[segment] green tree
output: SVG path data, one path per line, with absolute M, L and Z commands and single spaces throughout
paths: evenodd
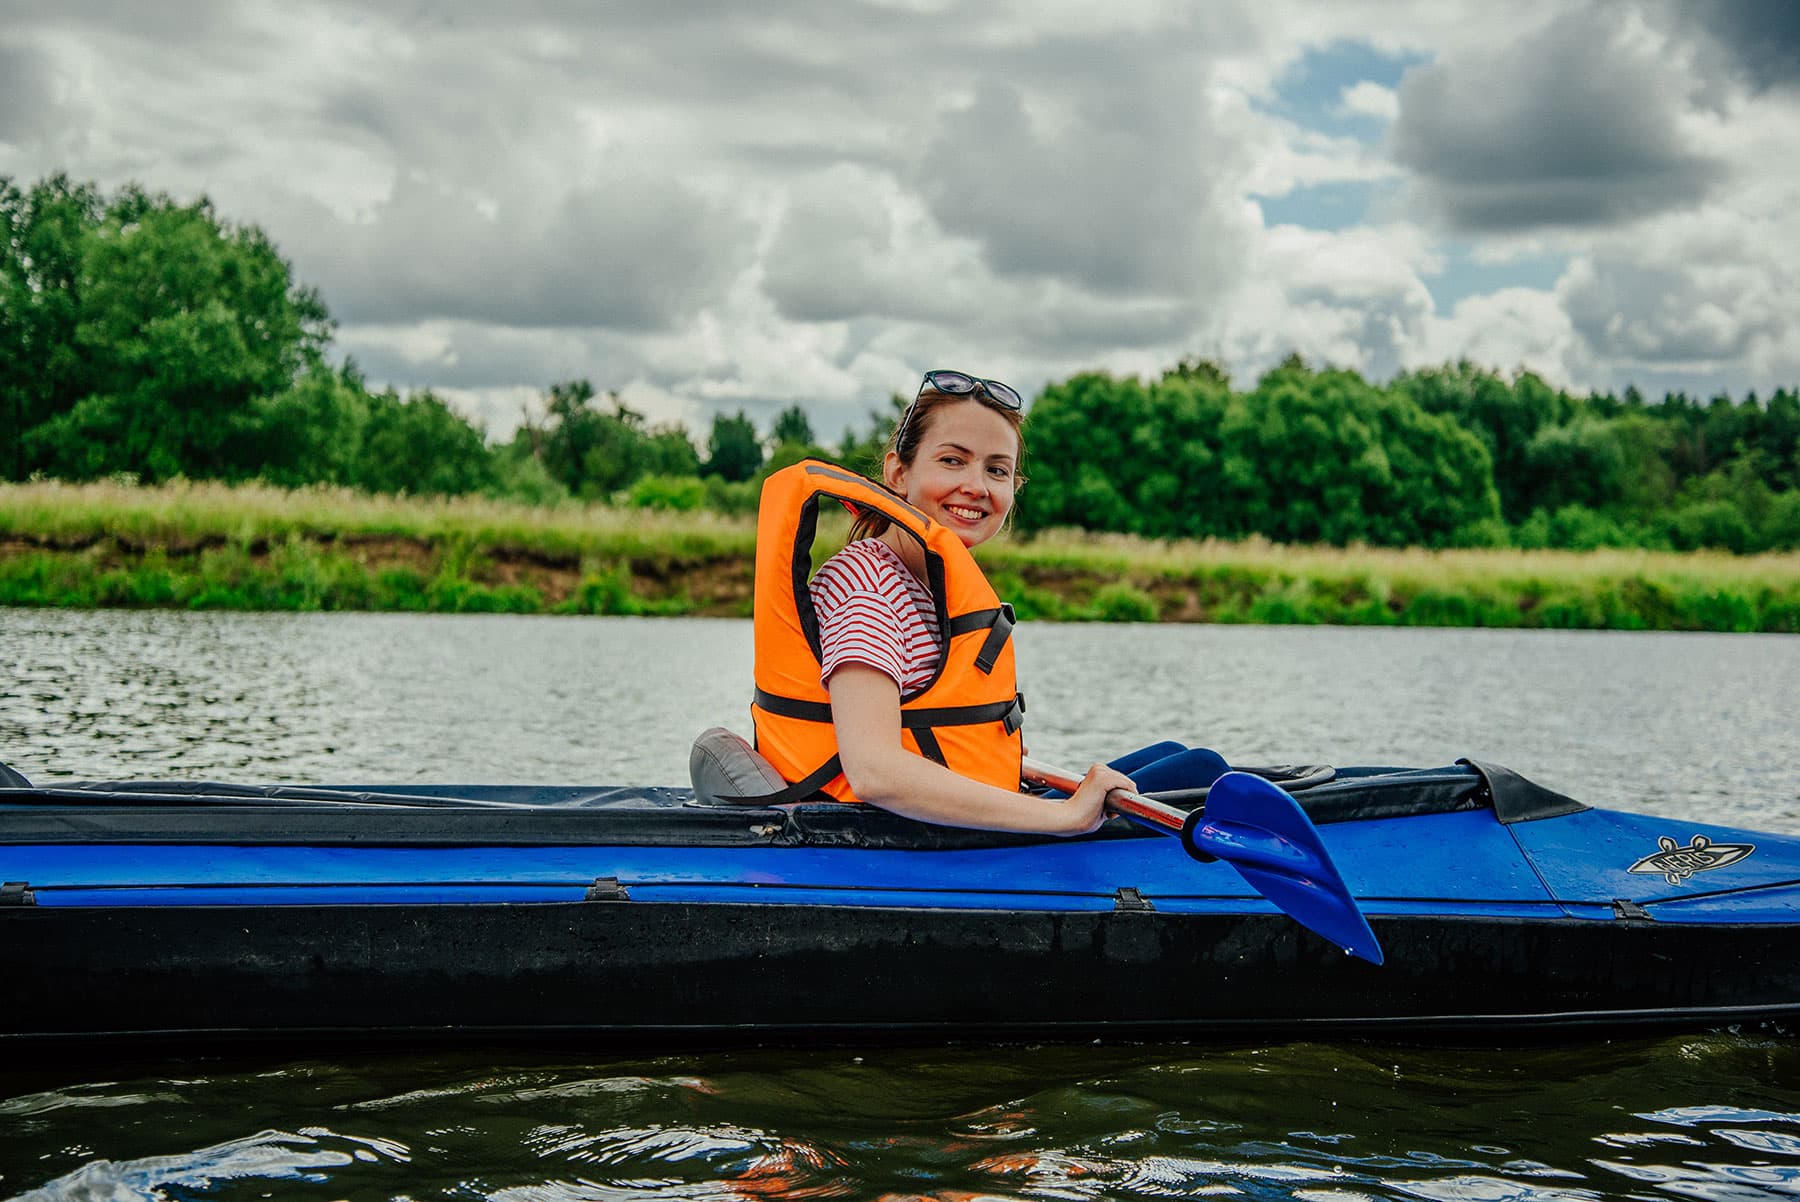
M 27 453 L 27 432 L 69 408 L 88 390 L 83 379 L 87 363 L 76 347 L 75 333 L 80 317 L 77 302 L 85 242 L 106 214 L 105 202 L 92 185 L 74 183 L 59 173 L 22 192 L 11 180 L 0 176 L 0 476 L 20 480 L 42 465 Z
M 391 389 L 370 398 L 369 412 L 350 484 L 371 492 L 452 495 L 479 491 L 495 481 L 493 458 L 480 432 L 449 408 L 443 400 L 426 390 L 403 399 Z
M 1065 525 L 1129 533 L 1140 533 L 1140 510 L 1137 488 L 1144 474 L 1161 468 L 1156 459 L 1145 456 L 1162 443 L 1149 392 L 1137 379 L 1119 379 L 1103 373 L 1081 373 L 1061 383 L 1048 385 L 1032 406 L 1027 426 L 1027 487 L 1018 493 L 1014 521 L 1023 532 Z
M 728 482 L 747 481 L 756 475 L 763 462 L 763 448 L 754 425 L 741 408 L 735 415 L 715 414 L 708 442 L 708 458 L 705 467 L 706 474 L 717 476 Z
M 231 226 L 219 219 L 205 199 L 188 206 L 128 189 L 109 203 L 100 222 L 81 233 L 78 269 L 71 284 L 74 324 L 61 353 L 72 349 L 82 365 L 62 378 L 68 392 L 47 399 L 53 415 L 25 433 L 25 462 L 57 475 L 82 479 L 120 470 L 146 478 L 236 476 L 255 467 L 232 460 L 241 411 L 254 400 L 285 391 L 301 372 L 318 362 L 332 327 L 317 294 L 294 283 L 289 267 L 259 228 Z M 81 208 L 79 197 L 64 197 L 64 211 Z
M 1252 392 L 1233 399 L 1221 435 L 1225 501 L 1238 507 L 1235 533 L 1260 533 L 1283 542 L 1449 545 L 1466 529 L 1494 519 L 1499 513 L 1488 456 L 1481 442 L 1446 416 L 1427 413 L 1402 392 L 1377 389 L 1352 371 L 1313 372 L 1290 362 L 1265 375 Z
M 578 379 L 553 385 L 548 394 L 546 423 L 539 435 L 540 452 L 548 472 L 574 495 L 590 499 L 610 497 L 654 469 L 660 455 L 668 455 L 674 448 L 667 442 L 654 451 L 642 414 L 628 407 L 615 391 L 607 394 L 610 409 L 602 410 L 592 404 L 596 393 L 588 380 Z
M 1630 464 L 1616 422 L 1585 415 L 1568 423 L 1543 427 L 1527 443 L 1525 458 L 1525 504 L 1554 511 L 1570 504 L 1598 510 L 1612 507 L 1623 499 Z
M 1403 374 L 1392 385 L 1429 413 L 1447 415 L 1482 441 L 1490 456 L 1494 483 L 1505 520 L 1520 521 L 1531 509 L 1532 470 L 1529 461 L 1530 440 L 1544 427 L 1564 422 L 1574 416 L 1577 403 L 1565 393 L 1553 389 L 1531 372 L 1523 372 L 1510 384 L 1493 371 L 1462 361 L 1452 366 Z
M 291 488 L 317 483 L 352 485 L 360 483 L 365 438 L 370 426 L 372 403 L 352 365 L 339 371 L 316 362 L 289 388 L 271 396 L 253 398 L 231 418 L 233 427 L 228 458 L 238 465 L 238 475 L 256 475 L 272 484 Z
M 773 447 L 784 444 L 809 445 L 815 444 L 815 437 L 809 420 L 800 405 L 793 405 L 782 411 L 777 417 L 771 432 L 770 440 Z
M 551 505 L 566 500 L 570 495 L 566 487 L 551 475 L 536 451 L 536 437 L 540 433 L 528 425 L 519 429 L 511 440 L 492 449 L 493 481 L 487 490 L 491 495 L 531 505 Z
M 655 427 L 650 430 L 646 439 L 646 457 L 649 474 L 671 477 L 698 477 L 701 466 L 699 454 L 683 423 L 676 422 L 670 425 Z
M 1673 445 L 1673 431 L 1670 424 L 1644 411 L 1640 407 L 1608 422 L 1621 448 L 1625 466 L 1615 508 L 1622 520 L 1641 526 L 1651 524 L 1672 505 L 1678 489 L 1676 474 L 1669 464 L 1669 455 Z
M 1758 447 L 1766 458 L 1767 478 L 1772 486 L 1782 491 L 1800 488 L 1800 395 L 1789 389 L 1777 389 L 1768 402 L 1765 420 L 1759 433 Z

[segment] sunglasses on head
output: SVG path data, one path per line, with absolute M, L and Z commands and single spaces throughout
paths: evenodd
M 977 395 L 985 397 L 1001 408 L 1014 411 L 1022 410 L 1024 402 L 1022 396 L 1010 386 L 996 380 L 976 378 L 961 372 L 948 370 L 935 370 L 925 372 L 920 389 L 921 395 L 927 388 L 951 395 Z
M 932 370 L 925 373 L 919 390 L 903 417 L 898 429 L 897 446 L 903 442 L 920 397 L 927 389 L 954 396 L 973 396 L 987 400 L 999 408 L 1014 412 L 1022 410 L 1024 402 L 1022 396 L 1010 386 L 1000 381 L 978 378 L 955 370 Z

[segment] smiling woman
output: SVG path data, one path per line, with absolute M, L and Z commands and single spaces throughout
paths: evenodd
M 872 803 L 916 819 L 965 827 L 1071 835 L 1091 832 L 1102 820 L 1108 791 L 1133 785 L 1116 766 L 1093 765 L 1069 798 L 1020 792 L 1022 703 L 1014 674 L 1011 608 L 1002 604 L 969 551 L 1002 530 L 1021 482 L 1023 397 L 1007 385 L 956 371 L 930 371 L 888 442 L 880 486 L 827 464 L 808 460 L 776 474 L 765 483 L 759 520 L 755 620 L 755 744 L 786 787 L 750 790 L 761 803 L 792 801 L 822 794 L 838 801 Z M 1132 766 L 1152 769 L 1160 788 L 1206 785 L 1225 768 L 1218 756 L 1163 743 L 1129 758 Z M 848 544 L 807 580 L 819 505 L 837 500 L 857 514 Z

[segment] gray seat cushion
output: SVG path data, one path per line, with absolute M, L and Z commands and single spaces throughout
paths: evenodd
M 742 737 L 723 727 L 712 727 L 698 736 L 690 751 L 689 764 L 690 778 L 698 801 L 704 804 L 759 804 L 757 799 L 785 790 L 789 784 L 773 766 Z

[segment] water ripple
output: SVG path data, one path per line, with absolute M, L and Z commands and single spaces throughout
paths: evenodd
M 1543 1186 L 1534 1181 L 1492 1176 L 1466 1175 L 1429 1181 L 1395 1182 L 1394 1187 L 1404 1194 L 1437 1202 L 1595 1202 L 1606 1195 L 1594 1190 Z
M 56 1180 L 17 1196 L 16 1202 L 88 1202 L 92 1200 L 166 1202 L 172 1191 L 212 1191 L 227 1183 L 246 1180 L 324 1182 L 331 1178 L 324 1170 L 385 1158 L 403 1162 L 408 1158 L 404 1147 L 388 1140 L 345 1137 L 321 1129 L 297 1132 L 267 1131 L 183 1153 L 144 1157 L 125 1161 L 95 1160 Z

